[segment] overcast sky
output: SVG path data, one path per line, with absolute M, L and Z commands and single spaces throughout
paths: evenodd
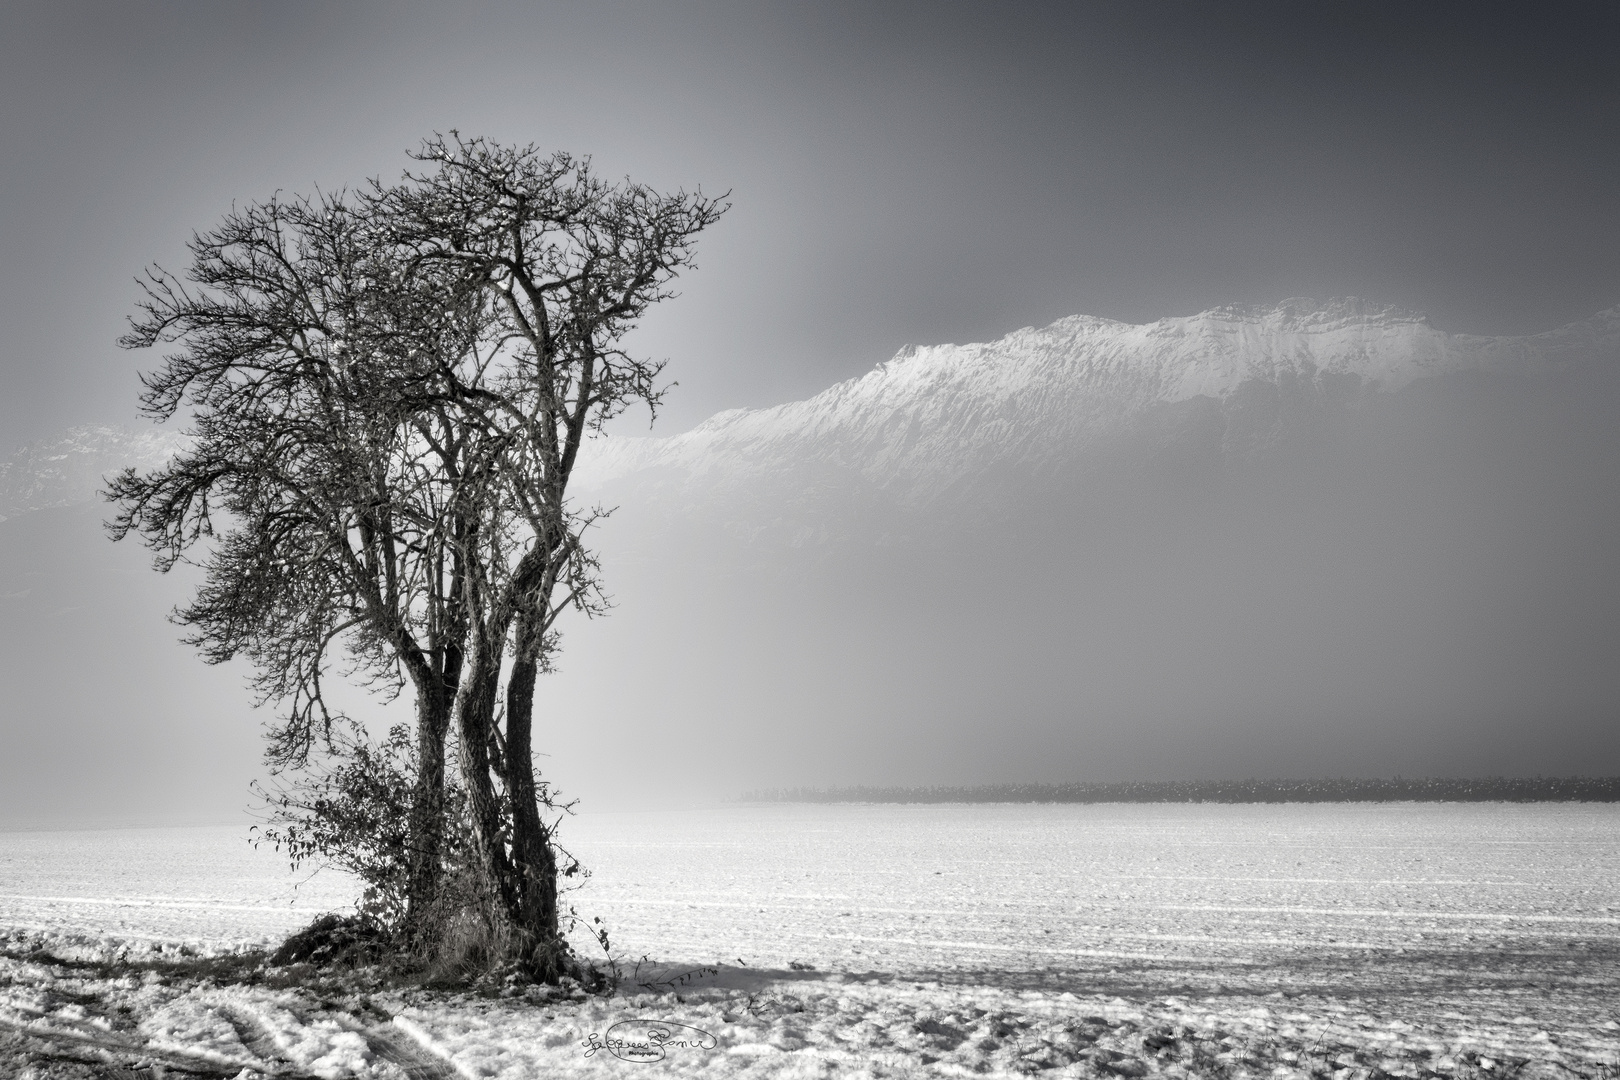
M 733 208 L 699 243 L 699 266 L 636 333 L 678 382 L 656 430 L 672 435 L 723 409 L 803 399 L 914 344 L 982 341 L 1080 312 L 1140 323 L 1228 304 L 1353 295 L 1427 312 L 1441 330 L 1531 334 L 1620 303 L 1620 4 L 761 3 L 0 3 L 0 454 L 78 423 L 136 423 L 137 373 L 159 359 L 115 348 L 147 263 L 184 268 L 186 239 L 243 202 L 398 177 L 424 135 L 446 130 L 592 155 L 601 175 L 728 195 Z M 1388 498 L 1310 484 L 1278 528 L 1237 500 L 1191 522 L 1082 507 L 1113 547 L 1060 528 L 1046 561 L 1010 559 L 974 603 L 956 592 L 960 565 L 848 552 L 852 568 L 789 566 L 769 589 L 737 577 L 724 556 L 637 562 L 608 544 L 614 618 L 573 626 L 540 723 L 548 777 L 590 800 L 710 796 L 778 782 L 958 782 L 1223 776 L 1612 772 L 1620 754 L 1612 658 L 1620 633 L 1612 550 L 1620 501 L 1620 376 L 1607 368 L 1537 392 L 1388 403 L 1393 442 L 1371 427 L 1364 458 L 1338 463 Z M 102 538 L 102 506 L 23 514 L 0 529 L 0 820 L 175 820 L 238 814 L 262 748 L 240 664 L 208 670 L 162 618 L 189 583 L 149 573 L 147 552 Z M 634 506 L 602 541 L 634 540 Z
M 1426 311 L 1441 328 L 1488 333 L 1536 332 L 1620 302 L 1620 7 L 1610 4 L 745 3 L 741 4 L 52 3 L 0 8 L 0 375 L 0 443 L 15 445 L 77 423 L 131 420 L 138 368 L 155 362 L 112 346 L 137 295 L 132 279 L 147 262 L 183 263 L 183 240 L 238 202 L 397 175 L 423 134 L 448 129 L 591 154 L 603 174 L 732 194 L 733 211 L 700 243 L 700 267 L 644 326 L 639 343 L 679 380 L 659 429 L 678 432 L 720 409 L 800 398 L 870 367 L 906 343 L 981 340 L 1078 312 L 1141 322 L 1227 303 L 1356 294 Z

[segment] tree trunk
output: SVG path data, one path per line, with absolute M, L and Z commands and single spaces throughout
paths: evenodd
M 484 880 L 481 884 L 485 894 L 479 897 L 480 911 L 496 939 L 512 931 L 522 931 L 517 912 L 512 870 L 505 846 L 506 836 L 499 801 L 493 786 L 489 748 L 503 652 L 501 640 L 488 633 L 488 627 L 474 628 L 467 669 L 459 689 L 456 706 L 461 772 L 466 789 L 476 855 Z M 498 940 L 490 945 L 500 947 Z
M 559 931 L 557 865 L 549 834 L 540 814 L 532 756 L 532 715 L 542 633 L 530 618 L 519 621 L 513 671 L 508 685 L 506 717 L 506 786 L 511 802 L 514 869 L 519 923 L 532 940 L 530 959 L 536 978 L 553 983 L 566 972 L 567 949 Z
M 413 945 L 421 946 L 438 898 L 442 877 L 446 807 L 445 776 L 445 746 L 451 718 L 450 704 L 453 699 L 453 685 L 446 680 L 435 685 L 431 683 L 417 687 L 417 768 L 409 829 L 409 878 L 407 886 L 406 935 Z

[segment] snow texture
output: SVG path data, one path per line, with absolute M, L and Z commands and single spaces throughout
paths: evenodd
M 89 1060 L 130 1067 L 143 1061 L 209 1075 L 530 1077 L 644 1075 L 743 1077 L 1055 1076 L 1613 1077 L 1620 1061 L 1620 808 L 1610 805 L 1330 804 L 1310 806 L 744 806 L 684 813 L 599 815 L 570 822 L 569 844 L 596 874 L 572 900 L 583 914 L 603 913 L 622 945 L 620 993 L 608 998 L 515 985 L 482 996 L 351 986 L 342 993 L 275 984 L 274 972 L 216 981 L 202 958 L 236 953 L 273 933 L 233 912 L 204 927 L 238 935 L 182 944 L 99 930 L 89 909 L 36 904 L 32 930 L 0 937 L 0 1061 L 63 1077 Z M 13 896 L 7 918 L 28 914 L 24 884 L 51 861 L 25 834 L 0 834 L 0 887 Z
M 255 850 L 236 825 L 173 829 L 72 830 L 0 833 L 0 926 L 21 930 L 93 930 L 141 948 L 188 946 L 208 953 L 273 944 L 325 912 L 350 906 L 359 892 L 356 883 L 333 871 L 292 873 L 284 858 L 265 845 Z

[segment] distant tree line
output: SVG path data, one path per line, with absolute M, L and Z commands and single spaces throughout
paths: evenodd
M 1444 778 L 1380 779 L 1253 779 L 1230 781 L 1176 781 L 1096 783 L 983 785 L 972 787 L 855 787 L 767 789 L 743 794 L 741 801 L 758 802 L 923 804 L 928 803 L 1293 803 L 1414 801 L 1429 802 L 1620 802 L 1620 777 Z

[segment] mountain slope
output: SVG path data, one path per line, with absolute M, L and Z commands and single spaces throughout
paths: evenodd
M 1605 773 L 1620 769 L 1620 581 L 1612 562 L 1620 530 L 1620 310 L 1546 334 L 1502 339 L 1442 333 L 1410 313 L 1355 303 L 1292 303 L 1264 311 L 1228 309 L 1136 327 L 1079 317 L 986 344 L 915 349 L 805 402 L 718 416 L 691 432 L 664 439 L 604 440 L 580 498 L 620 507 L 593 538 L 619 609 L 599 625 L 567 625 L 553 714 L 604 716 L 605 724 L 556 736 L 558 762 L 610 745 L 650 748 L 614 760 L 627 782 L 725 785 L 747 775 L 819 785 L 904 776 L 910 783 L 1149 778 Z
M 546 778 L 585 798 L 703 797 L 771 786 L 949 784 L 1253 777 L 1620 774 L 1620 577 L 1613 565 L 1620 520 L 1620 311 L 1522 339 L 1443 334 L 1412 314 L 1355 302 L 1290 303 L 1271 310 L 1227 309 L 1137 327 L 1078 317 L 985 344 L 917 348 L 805 402 L 724 414 L 673 438 L 598 440 L 580 468 L 578 498 L 620 508 L 589 536 L 617 608 L 603 621 L 565 616 L 557 668 L 544 682 Z M 0 524 L 8 639 L 0 665 L 6 745 L 26 748 L 0 780 L 0 805 L 86 798 L 125 765 L 157 775 L 168 740 L 214 739 L 248 769 L 257 749 L 237 673 L 203 668 L 161 620 L 196 577 L 152 575 L 144 549 L 104 541 L 102 506 L 32 512 Z M 98 443 L 83 434 L 12 459 L 6 506 L 91 497 L 102 472 L 133 458 L 112 435 Z M 78 737 L 109 713 L 128 718 L 127 737 L 87 774 Z
M 874 370 L 807 399 L 765 409 L 723 411 L 686 433 L 662 437 L 605 436 L 587 444 L 575 476 L 575 490 L 585 496 L 641 476 L 637 494 L 658 498 L 699 489 L 722 491 L 742 486 L 817 484 L 832 476 L 883 492 L 907 507 L 927 506 L 977 473 L 1011 467 L 1032 473 L 1071 462 L 1111 439 L 1149 434 L 1162 445 L 1218 412 L 1218 450 L 1228 454 L 1262 448 L 1276 438 L 1282 405 L 1274 400 L 1280 388 L 1298 402 L 1354 404 L 1372 395 L 1395 393 L 1422 379 L 1474 373 L 1536 377 L 1620 353 L 1620 305 L 1563 328 L 1524 337 L 1490 337 L 1439 332 L 1419 314 L 1354 298 L 1319 302 L 1296 297 L 1271 308 L 1231 306 L 1138 326 L 1077 314 L 1042 328 L 1024 328 L 990 343 L 906 347 Z M 128 465 L 150 469 L 186 443 L 179 431 L 85 426 L 19 449 L 0 465 L 0 520 L 31 510 L 92 500 L 106 475 Z
M 673 438 L 605 438 L 592 445 L 575 478 L 579 491 L 611 487 L 638 475 L 655 478 L 637 494 L 729 490 L 741 485 L 813 485 L 829 475 L 881 492 L 907 507 L 928 506 L 983 471 L 1011 468 L 1027 473 L 1062 467 L 1112 439 L 1155 431 L 1161 443 L 1185 434 L 1187 426 L 1217 422 L 1216 438 L 1225 454 L 1253 450 L 1275 440 L 1280 423 L 1278 389 L 1302 401 L 1352 404 L 1367 395 L 1396 393 L 1418 380 L 1474 372 L 1542 376 L 1620 349 L 1620 306 L 1558 330 L 1527 337 L 1482 337 L 1437 331 L 1420 315 L 1355 299 L 1317 303 L 1295 298 L 1270 309 L 1228 307 L 1139 326 L 1078 315 L 983 344 L 908 347 L 866 375 L 837 385 L 807 400 L 764 409 L 727 411 Z M 1218 407 L 1215 419 L 1196 404 Z

